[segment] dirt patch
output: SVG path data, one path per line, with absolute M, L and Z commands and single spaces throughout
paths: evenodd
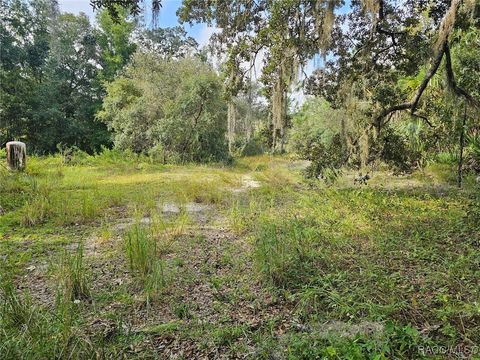
M 180 215 L 183 211 L 193 219 L 196 223 L 204 224 L 216 217 L 215 209 L 212 205 L 192 202 L 181 205 L 170 202 L 159 204 L 159 206 L 161 215 L 167 218 Z M 110 227 L 113 232 L 118 233 L 123 233 L 137 222 L 142 225 L 149 225 L 154 221 L 149 217 L 144 217 L 138 220 L 131 218 L 125 218 L 121 219 Z
M 179 206 L 177 205 L 178 204 L 166 202 L 168 203 L 164 203 L 162 207 L 162 212 L 166 214 L 179 214 L 181 210 Z
M 254 189 L 259 188 L 261 187 L 261 183 L 259 181 L 255 180 L 249 175 L 244 175 L 242 178 L 241 187 L 237 188 L 235 188 L 231 191 L 234 193 L 240 193 L 248 191 L 250 189 Z
M 180 214 L 183 208 L 188 214 L 193 214 L 198 213 L 205 212 L 213 210 L 213 208 L 211 205 L 207 204 L 191 202 L 187 203 L 184 205 L 178 205 L 174 203 L 168 202 L 163 204 L 162 209 L 162 213 L 167 214 Z
M 16 281 L 18 290 L 20 294 L 28 294 L 36 305 L 42 306 L 46 308 L 52 308 L 55 301 L 55 287 L 47 273 L 49 266 L 47 261 L 35 261 L 26 268 L 24 275 L 17 277 Z
M 384 330 L 384 324 L 380 322 L 363 321 L 359 323 L 355 324 L 339 321 L 330 321 L 323 324 L 313 327 L 308 327 L 304 329 L 310 332 L 314 332 L 322 338 L 343 338 L 352 339 L 359 335 L 373 336 L 382 334 Z

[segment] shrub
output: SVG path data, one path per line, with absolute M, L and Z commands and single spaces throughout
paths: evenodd
M 236 147 L 239 148 L 239 154 L 242 156 L 253 156 L 262 154 L 266 152 L 267 151 L 265 143 L 260 139 L 259 135 L 248 140 L 244 139 L 245 140 L 240 140 L 240 144 L 236 144 Z
M 315 178 L 320 177 L 329 182 L 333 181 L 339 173 L 338 169 L 344 164 L 346 151 L 345 142 L 341 135 L 341 131 L 347 132 L 345 114 L 340 110 L 332 109 L 327 101 L 323 99 L 313 99 L 306 102 L 302 108 L 293 118 L 293 124 L 290 136 L 289 147 L 303 159 L 310 160 L 312 164 L 305 170 L 305 175 L 310 178 Z M 342 122 L 345 128 L 342 130 Z
M 421 167 L 422 153 L 421 151 L 410 146 L 408 140 L 403 136 L 390 127 L 384 130 L 382 138 L 382 150 L 380 156 L 380 158 L 398 173 L 410 173 L 415 169 Z

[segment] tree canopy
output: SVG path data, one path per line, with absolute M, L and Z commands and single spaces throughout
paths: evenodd
M 166 162 L 223 160 L 227 155 L 225 137 L 226 124 L 224 120 L 226 113 L 226 108 L 222 94 L 222 84 L 219 78 L 208 66 L 197 59 L 166 60 L 156 54 L 137 52 L 133 58 L 125 73 L 107 86 L 107 91 L 102 110 L 97 116 L 114 132 L 114 143 L 118 148 L 153 154 Z

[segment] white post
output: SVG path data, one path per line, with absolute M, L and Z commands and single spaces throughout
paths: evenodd
M 22 142 L 17 141 L 13 141 L 6 144 L 7 163 L 8 167 L 12 170 L 18 170 L 23 171 L 26 166 L 26 144 Z

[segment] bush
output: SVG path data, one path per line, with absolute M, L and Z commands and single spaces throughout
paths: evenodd
M 382 137 L 382 150 L 379 157 L 388 165 L 393 168 L 396 173 L 410 173 L 417 168 L 421 167 L 422 156 L 422 152 L 409 146 L 408 140 L 400 134 L 396 132 L 391 128 L 386 128 Z
M 466 136 L 466 140 L 468 145 L 467 149 L 465 165 L 467 170 L 475 173 L 480 175 L 480 133 L 473 133 Z
M 345 156 L 345 148 L 343 143 L 339 134 L 336 134 L 329 144 L 325 145 L 320 141 L 313 141 L 305 148 L 307 149 L 303 154 L 303 158 L 311 161 L 311 164 L 303 171 L 307 178 L 321 178 L 328 183 L 333 182 L 341 172 L 340 169 L 344 162 Z
M 306 102 L 302 108 L 293 118 L 293 126 L 290 135 L 289 147 L 303 159 L 311 161 L 311 165 L 305 170 L 305 175 L 310 178 L 316 178 L 320 177 L 329 182 L 333 181 L 339 173 L 338 169 L 342 166 L 345 160 L 346 149 L 345 142 L 340 134 L 342 131 L 342 122 L 345 126 L 345 116 L 341 110 L 332 109 L 326 100 L 316 98 Z
M 234 144 L 233 143 L 234 152 L 236 155 L 244 157 L 245 156 L 250 156 L 261 155 L 267 151 L 265 144 L 259 136 L 254 137 L 249 139 L 243 138 L 236 138 Z

